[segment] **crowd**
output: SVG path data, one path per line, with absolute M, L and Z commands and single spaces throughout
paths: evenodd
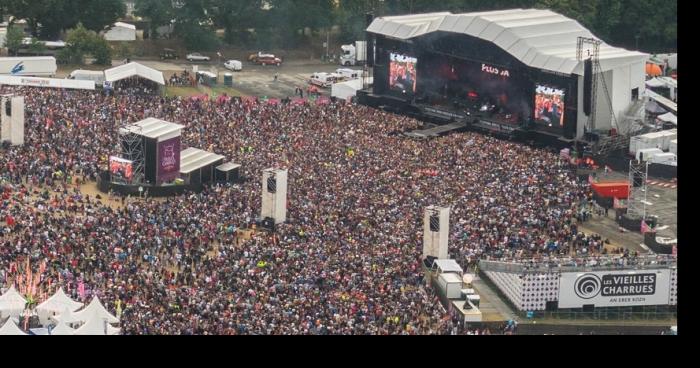
M 195 80 L 193 76 L 187 70 L 183 70 L 179 75 L 177 73 L 173 73 L 171 77 L 167 80 L 168 85 L 175 86 L 195 86 Z
M 117 302 L 123 307 L 121 328 L 125 334 L 450 334 L 456 329 L 432 291 L 423 286 L 421 263 L 423 208 L 435 204 L 451 206 L 450 255 L 464 265 L 479 259 L 532 258 L 578 252 L 598 253 L 600 240 L 584 241 L 576 226 L 577 204 L 591 196 L 587 184 L 578 182 L 568 166 L 551 152 L 474 133 L 461 133 L 429 140 L 413 140 L 394 133 L 417 128 L 416 120 L 353 104 L 269 104 L 250 99 L 200 100 L 138 94 L 139 87 L 111 96 L 82 91 L 3 87 L 1 92 L 23 94 L 26 102 L 26 145 L 0 151 L 0 275 L 0 285 L 6 285 L 27 258 L 32 265 L 47 264 L 40 285 L 62 285 L 77 298 L 76 280 L 82 280 L 89 295 L 98 295 L 113 313 Z M 184 125 L 183 145 L 219 153 L 242 165 L 243 175 L 251 180 L 238 185 L 215 185 L 200 193 L 165 199 L 126 200 L 118 207 L 106 205 L 78 190 L 77 180 L 94 181 L 99 170 L 106 170 L 108 155 L 118 153 L 117 127 L 152 116 Z M 260 171 L 270 167 L 289 168 L 288 221 L 271 234 L 259 231 L 243 238 L 241 229 L 249 228 L 260 214 Z

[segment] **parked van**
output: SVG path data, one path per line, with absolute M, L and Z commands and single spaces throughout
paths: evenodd
M 323 72 L 319 73 L 314 73 L 310 78 L 309 83 L 323 88 L 328 88 L 338 81 L 339 75 L 332 73 L 328 73 Z

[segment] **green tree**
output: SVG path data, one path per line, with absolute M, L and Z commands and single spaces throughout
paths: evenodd
M 16 26 L 10 26 L 7 31 L 6 38 L 4 46 L 8 49 L 8 53 L 11 55 L 17 55 L 17 53 L 22 46 L 22 41 L 25 36 L 23 31 L 20 27 Z
M 122 0 L 102 0 L 98 1 L 92 0 L 80 0 L 76 1 L 79 7 L 79 15 L 78 19 L 86 28 L 97 32 L 101 31 L 125 15 L 126 11 L 126 6 Z
M 111 59 L 112 51 L 107 41 L 95 32 L 87 29 L 80 22 L 75 28 L 68 31 L 66 42 L 67 46 L 57 54 L 57 61 L 66 64 L 84 64 L 86 54 L 92 55 L 95 59 L 95 64 L 104 65 L 111 65 Z
M 35 55 L 39 55 L 44 53 L 46 51 L 46 47 L 44 43 L 35 38 L 32 38 L 30 43 L 28 49 L 29 52 Z

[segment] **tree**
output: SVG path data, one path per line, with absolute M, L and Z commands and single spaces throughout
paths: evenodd
M 28 48 L 28 50 L 31 54 L 38 55 L 42 54 L 46 51 L 46 47 L 44 43 L 35 38 L 32 38 Z
M 90 0 L 78 0 L 77 2 L 79 6 L 79 15 L 78 19 L 86 28 L 97 32 L 101 31 L 107 26 L 112 24 L 126 13 L 126 6 L 122 0 L 102 0 L 98 1 Z
M 136 0 L 134 13 L 135 15 L 149 19 L 150 23 L 151 33 L 156 35 L 156 29 L 161 26 L 170 25 L 172 20 L 175 18 L 174 10 L 170 1 L 156 0 Z
M 24 33 L 20 27 L 16 26 L 10 26 L 7 31 L 5 43 L 4 47 L 8 48 L 8 53 L 11 55 L 16 55 L 22 45 L 23 38 L 25 37 Z
M 68 31 L 66 43 L 68 45 L 57 54 L 57 61 L 64 64 L 84 64 L 85 55 L 90 54 L 95 58 L 95 64 L 104 65 L 111 65 L 111 57 L 112 51 L 107 41 L 95 32 L 87 29 L 80 23 L 73 29 Z

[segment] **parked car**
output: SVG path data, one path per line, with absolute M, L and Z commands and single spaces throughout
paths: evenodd
M 174 59 L 178 59 L 179 57 L 175 50 L 165 48 L 160 54 L 160 58 L 161 60 Z
M 186 56 L 187 60 L 191 62 L 198 61 L 210 61 L 210 57 L 202 55 L 200 53 L 194 52 L 196 53 L 191 53 Z
M 224 67 L 227 69 L 234 71 L 241 71 L 243 67 L 242 66 L 242 62 L 237 60 L 229 60 L 224 63 Z
M 272 65 L 281 66 L 282 62 L 280 58 L 272 56 L 261 56 L 256 59 L 255 63 L 261 65 L 265 66 L 266 65 Z
M 275 56 L 276 55 L 261 52 L 257 52 L 257 53 L 249 55 L 248 60 L 249 61 L 253 63 L 257 63 L 257 59 L 263 57 L 263 58 L 267 57 L 271 57 L 274 58 Z

